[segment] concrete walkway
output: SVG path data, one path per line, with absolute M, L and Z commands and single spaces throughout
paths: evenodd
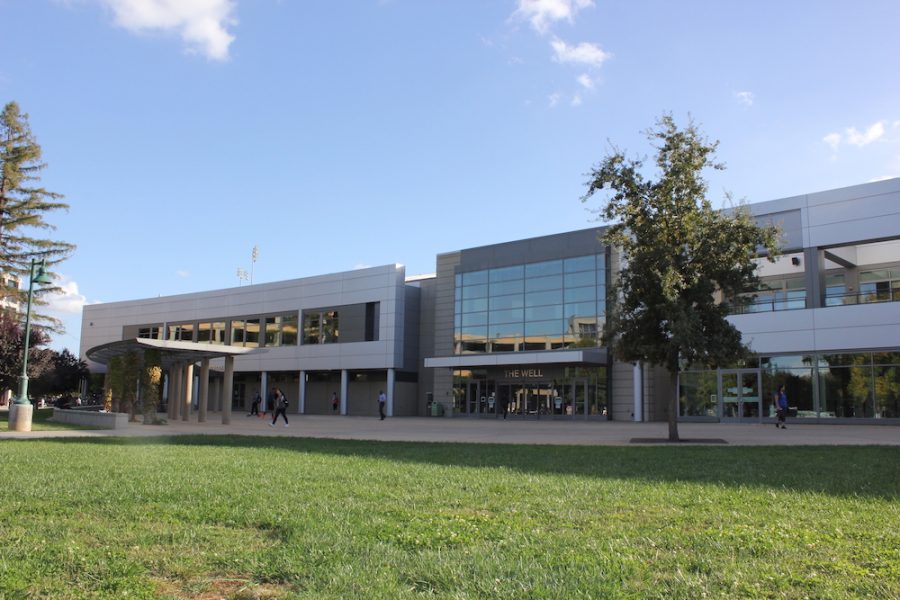
M 97 431 L 80 430 L 19 432 L 0 431 L 0 440 L 64 437 L 200 435 L 247 435 L 397 441 L 577 445 L 634 445 L 633 439 L 665 440 L 668 431 L 666 423 L 592 422 L 542 420 L 536 421 L 489 419 L 400 417 L 381 421 L 374 417 L 311 416 L 289 415 L 290 427 L 285 428 L 282 421 L 274 428 L 269 426 L 269 418 L 247 417 L 241 412 L 233 414 L 231 425 L 221 425 L 221 414 L 209 413 L 207 423 L 198 423 L 194 414 L 189 422 L 177 421 L 155 426 L 131 423 L 124 429 Z M 679 428 L 680 438 L 706 444 L 714 441 L 743 446 L 768 445 L 900 445 L 900 426 L 804 424 L 789 420 L 787 429 L 778 429 L 772 424 L 732 424 L 680 423 Z

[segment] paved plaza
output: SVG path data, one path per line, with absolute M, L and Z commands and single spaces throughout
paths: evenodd
M 146 425 L 131 422 L 125 429 L 107 430 L 80 430 L 17 432 L 0 431 L 0 439 L 28 439 L 57 437 L 196 435 L 247 435 L 394 441 L 572 445 L 636 445 L 635 440 L 663 441 L 667 437 L 668 425 L 660 422 L 648 423 L 585 421 L 408 417 L 389 418 L 383 421 L 375 417 L 322 416 L 289 415 L 290 427 L 285 428 L 280 418 L 277 426 L 270 427 L 268 418 L 247 417 L 242 413 L 233 413 L 231 425 L 222 425 L 220 413 L 209 413 L 206 423 L 198 423 L 196 413 L 187 421 L 172 421 L 164 425 Z M 900 445 L 900 426 L 807 424 L 789 420 L 787 429 L 778 429 L 772 424 L 680 423 L 678 432 L 685 443 L 714 443 L 741 446 L 764 445 Z

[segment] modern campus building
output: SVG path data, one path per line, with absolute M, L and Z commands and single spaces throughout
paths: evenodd
M 529 239 L 498 243 L 437 255 L 435 275 L 409 277 L 402 265 L 388 265 L 320 276 L 197 293 L 85 306 L 80 350 L 93 371 L 103 371 L 107 359 L 126 350 L 153 347 L 162 351 L 170 416 L 187 418 L 191 410 L 245 411 L 257 393 L 266 398 L 275 386 L 286 392 L 293 412 L 330 415 L 332 393 L 338 396 L 341 415 L 376 415 L 378 392 L 385 391 L 390 416 L 446 414 L 461 417 L 496 418 L 539 419 L 664 420 L 672 388 L 667 373 L 656 366 L 616 362 L 599 339 L 619 258 L 615 250 L 600 244 L 598 227 Z M 785 383 L 793 417 L 811 422 L 900 423 L 900 178 L 749 205 L 755 219 L 781 226 L 783 253 L 774 263 L 759 259 L 764 288 L 732 319 L 756 357 L 730 369 L 682 372 L 679 383 L 679 415 L 682 420 L 764 422 L 775 417 L 770 395 L 778 385 Z

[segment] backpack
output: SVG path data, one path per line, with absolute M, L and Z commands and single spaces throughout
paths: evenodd
M 284 394 L 282 392 L 282 394 L 279 400 L 279 407 L 282 408 L 286 409 L 287 408 L 289 404 L 288 400 Z

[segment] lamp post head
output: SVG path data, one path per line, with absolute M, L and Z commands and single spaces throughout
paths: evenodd
M 32 282 L 40 284 L 47 285 L 52 283 L 52 279 L 49 274 L 45 267 L 43 259 L 38 265 L 37 272 L 33 274 Z

